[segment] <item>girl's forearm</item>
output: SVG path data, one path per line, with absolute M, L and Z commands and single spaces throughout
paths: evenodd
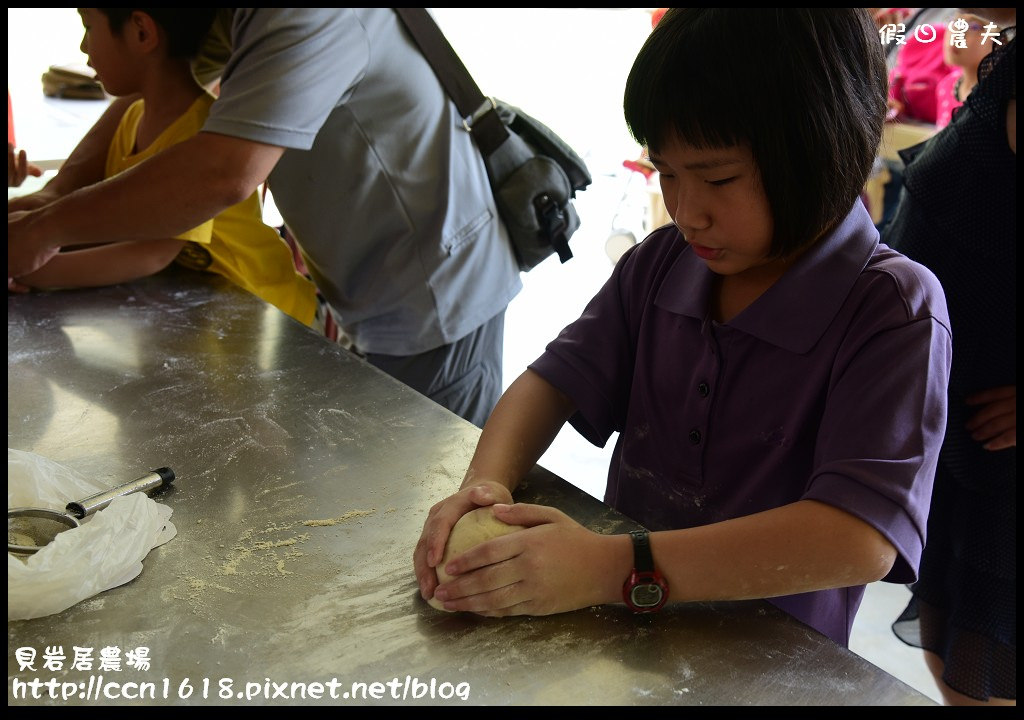
M 767 598 L 838 587 L 861 585 L 880 579 L 888 573 L 896 558 L 896 551 L 890 542 L 868 523 L 847 512 L 821 502 L 805 500 L 751 515 L 688 529 L 652 533 L 651 545 L 656 567 L 669 581 L 671 601 L 707 601 Z
M 570 399 L 536 373 L 526 370 L 503 394 L 483 429 L 475 453 L 467 471 L 462 487 L 484 480 L 495 481 L 512 490 L 534 465 L 553 440 L 562 426 L 576 409 Z

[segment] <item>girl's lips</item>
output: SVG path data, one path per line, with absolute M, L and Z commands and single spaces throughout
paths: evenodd
M 690 246 L 694 253 L 700 258 L 706 260 L 713 260 L 719 258 L 722 253 L 722 249 L 703 247 L 705 246 L 698 245 L 691 243 Z

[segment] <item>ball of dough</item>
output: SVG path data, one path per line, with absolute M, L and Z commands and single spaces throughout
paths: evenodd
M 488 540 L 522 530 L 524 526 L 507 524 L 494 517 L 492 506 L 485 506 L 469 512 L 457 521 L 450 533 L 443 556 L 436 569 L 439 582 L 444 583 L 452 578 L 443 569 L 446 564 L 457 555 Z M 447 611 L 441 602 L 431 597 L 427 602 L 434 608 Z

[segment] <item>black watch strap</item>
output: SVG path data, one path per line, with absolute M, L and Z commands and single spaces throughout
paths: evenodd
M 637 613 L 647 613 L 659 611 L 667 601 L 669 588 L 666 580 L 655 569 L 648 530 L 639 530 L 629 532 L 634 548 L 634 567 L 623 586 L 623 599 L 627 606 Z
M 654 565 L 653 558 L 650 546 L 649 532 L 646 530 L 636 530 L 630 532 L 633 544 L 634 554 L 634 566 L 637 571 L 644 573 L 654 572 Z

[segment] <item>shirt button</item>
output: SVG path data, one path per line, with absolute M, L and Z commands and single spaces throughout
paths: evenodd
M 706 397 L 709 395 L 710 389 L 708 384 L 702 381 L 698 386 L 698 391 L 701 397 Z
M 696 429 L 694 429 L 689 432 L 689 439 L 691 443 L 695 445 L 700 443 L 702 437 L 700 431 Z

